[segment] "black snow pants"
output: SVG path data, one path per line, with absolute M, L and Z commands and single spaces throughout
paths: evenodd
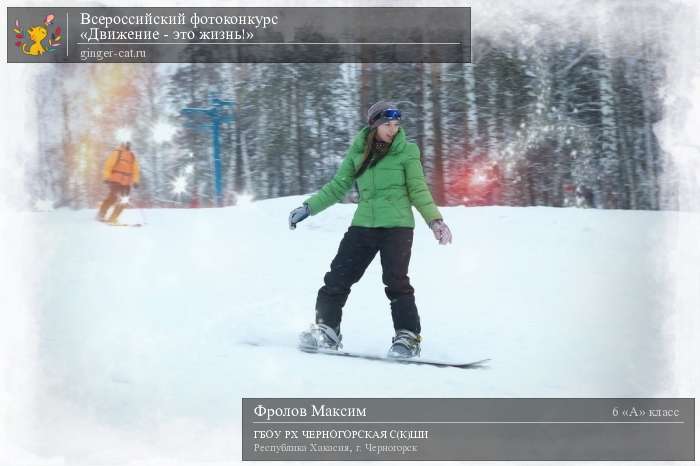
M 421 331 L 419 315 L 415 302 L 414 291 L 407 276 L 413 240 L 413 228 L 404 227 L 386 228 L 372 228 L 351 226 L 345 234 L 341 242 L 336 256 L 331 263 L 331 269 L 324 277 L 324 286 L 319 289 L 316 304 L 316 321 L 339 330 L 342 317 L 342 309 L 349 295 L 351 286 L 360 279 L 378 251 L 383 271 L 382 278 L 385 288 L 385 295 L 389 297 L 394 329 L 407 329 L 417 334 Z

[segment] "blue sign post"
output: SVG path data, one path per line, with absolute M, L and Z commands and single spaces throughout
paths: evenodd
M 213 153 L 215 184 L 215 197 L 217 206 L 221 207 L 223 205 L 222 186 L 222 167 L 220 149 L 220 124 L 233 121 L 233 112 L 224 110 L 227 108 L 233 108 L 234 102 L 230 100 L 223 100 L 209 96 L 210 107 L 206 108 L 185 108 L 181 110 L 181 114 L 189 119 L 188 127 L 200 130 L 207 130 L 211 128 L 213 144 Z M 194 121 L 204 119 L 204 122 L 196 122 Z

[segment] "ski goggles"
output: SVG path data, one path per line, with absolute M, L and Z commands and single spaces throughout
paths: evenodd
M 379 119 L 394 120 L 401 120 L 401 114 L 400 110 L 396 109 L 386 109 L 374 117 L 371 123 L 378 121 Z

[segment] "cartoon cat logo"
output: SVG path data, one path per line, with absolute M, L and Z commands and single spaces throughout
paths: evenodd
M 21 40 L 26 38 L 22 31 L 19 19 L 16 19 L 14 31 L 16 40 L 15 44 L 22 53 L 32 56 L 40 56 L 47 52 L 51 52 L 55 51 L 57 47 L 61 45 L 61 30 L 60 26 L 56 26 L 49 39 L 47 48 L 44 47 L 43 42 L 49 34 L 49 26 L 53 24 L 55 17 L 53 14 L 48 14 L 43 21 L 43 25 L 39 25 L 28 28 L 26 32 L 28 36 L 31 46 Z

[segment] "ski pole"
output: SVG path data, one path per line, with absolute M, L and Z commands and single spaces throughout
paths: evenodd
M 138 208 L 142 222 L 143 225 L 146 225 L 147 222 L 146 221 L 142 206 Z

